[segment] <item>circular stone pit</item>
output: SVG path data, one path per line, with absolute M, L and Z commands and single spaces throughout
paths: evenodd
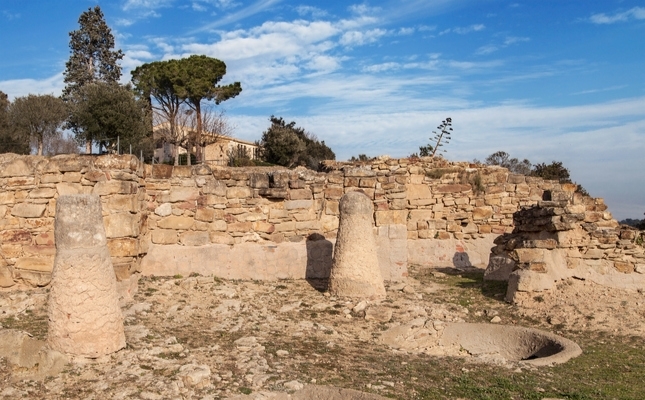
M 582 354 L 582 350 L 575 342 L 555 334 L 537 329 L 515 326 L 478 323 L 447 323 L 440 341 L 440 346 L 459 346 L 473 356 L 485 361 L 497 362 L 502 361 L 518 362 L 535 366 L 544 366 L 563 363 Z

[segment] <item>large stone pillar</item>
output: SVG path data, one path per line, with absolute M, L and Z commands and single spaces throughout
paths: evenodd
M 329 286 L 330 293 L 339 296 L 372 299 L 382 299 L 386 297 L 385 289 L 379 265 L 375 238 L 373 230 L 373 205 L 371 200 L 364 194 L 360 192 L 349 192 L 342 197 L 339 204 L 340 216 L 339 226 L 330 275 Z
M 56 254 L 54 262 L 48 308 L 49 321 L 48 344 L 54 350 L 73 355 L 94 358 L 109 354 L 125 347 L 125 339 L 122 314 L 118 304 L 115 274 L 107 246 L 105 229 L 103 224 L 100 198 L 95 195 L 68 195 L 58 197 L 56 206 L 55 229 Z

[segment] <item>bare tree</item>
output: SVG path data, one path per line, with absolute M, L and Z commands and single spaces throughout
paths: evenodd
M 187 146 L 191 147 L 195 146 L 198 154 L 202 154 L 202 159 L 205 154 L 205 148 L 210 145 L 222 141 L 223 138 L 231 137 L 235 127 L 229 121 L 224 110 L 219 110 L 212 106 L 207 108 L 203 108 L 201 112 L 201 134 L 199 134 L 197 117 L 197 113 L 191 113 L 189 123 L 190 142 Z
M 190 141 L 190 130 L 189 126 L 191 118 L 191 111 L 179 104 L 178 103 L 171 113 L 161 108 L 153 108 L 153 135 L 156 142 L 173 145 L 172 154 L 174 161 L 174 165 L 179 165 L 179 147 L 187 148 Z M 190 160 L 190 153 L 188 157 Z

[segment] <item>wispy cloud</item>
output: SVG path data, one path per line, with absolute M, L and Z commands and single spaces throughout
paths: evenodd
M 600 13 L 592 15 L 589 19 L 589 21 L 595 24 L 611 24 L 619 22 L 624 22 L 628 21 L 632 19 L 639 20 L 645 20 L 645 7 L 634 7 L 626 11 L 621 12 L 617 12 L 612 15 L 608 15 L 604 13 Z
M 173 2 L 173 0 L 127 0 L 122 7 L 124 11 L 128 11 L 138 9 L 153 10 L 161 8 L 170 6 Z
M 350 31 L 343 34 L 339 42 L 341 45 L 350 47 L 353 46 L 359 46 L 367 44 L 375 43 L 383 36 L 388 32 L 382 29 L 377 28 L 365 31 Z
M 493 53 L 499 50 L 507 47 L 517 43 L 527 42 L 531 39 L 527 37 L 520 37 L 508 36 L 502 43 L 498 44 L 490 44 L 479 47 L 474 54 L 481 55 L 485 55 Z
M 313 18 L 317 19 L 328 16 L 328 12 L 319 8 L 311 6 L 300 5 L 295 8 L 296 12 L 302 17 L 308 16 L 309 15 Z
M 191 34 L 212 30 L 216 28 L 234 23 L 254 15 L 265 11 L 281 2 L 281 0 L 259 0 L 251 5 L 236 12 L 229 14 L 218 20 L 203 26 L 191 32 Z
M 21 15 L 20 13 L 11 13 L 3 9 L 2 14 L 6 19 L 11 20 L 18 19 L 22 16 Z
M 457 27 L 446 29 L 440 32 L 439 35 L 444 35 L 448 33 L 467 34 L 472 32 L 476 32 L 481 31 L 485 29 L 485 25 L 483 24 L 474 24 L 467 27 Z
M 587 90 L 571 93 L 571 95 L 581 95 L 597 93 L 605 92 L 610 91 L 619 90 L 624 88 L 628 86 L 624 85 L 614 85 L 616 86 L 606 87 L 607 88 L 593 89 Z

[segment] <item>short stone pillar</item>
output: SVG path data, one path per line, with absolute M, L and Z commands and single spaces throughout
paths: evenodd
M 55 222 L 55 239 L 56 249 L 48 307 L 49 324 L 48 329 L 48 343 L 51 348 L 60 352 L 82 357 L 97 358 L 114 352 L 125 347 L 125 338 L 122 313 L 119 307 L 115 274 L 108 249 L 105 230 L 103 223 L 100 199 L 97 195 L 65 195 L 57 198 Z
M 349 192 L 342 197 L 339 204 L 340 216 L 339 227 L 334 252 L 328 288 L 331 294 L 346 297 L 363 298 L 375 300 L 386 298 L 386 293 L 379 265 L 377 254 L 376 242 L 373 230 L 373 203 L 366 195 L 360 192 Z

